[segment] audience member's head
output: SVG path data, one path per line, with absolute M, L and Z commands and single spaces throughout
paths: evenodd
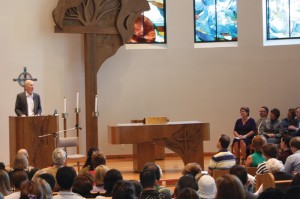
M 248 117 L 250 113 L 250 109 L 247 107 L 241 107 L 240 109 L 240 113 L 241 111 L 245 111 Z
M 53 164 L 57 166 L 63 166 L 65 162 L 67 155 L 66 151 L 62 148 L 57 148 L 53 151 L 52 156 Z
M 268 115 L 269 110 L 268 107 L 264 106 L 263 105 L 260 109 L 259 113 L 261 118 L 266 118 Z
M 9 176 L 7 172 L 3 170 L 0 170 L 0 192 L 5 196 L 10 194 L 11 192 L 10 180 Z
M 285 194 L 284 199 L 300 199 L 300 185 L 296 186 L 292 186 L 287 190 Z
M 115 183 L 115 184 L 112 191 L 112 199 L 135 199 L 135 188 L 131 182 L 126 180 L 120 180 Z
M 182 176 L 181 176 L 178 181 L 175 188 L 174 193 L 175 198 L 177 198 L 178 194 L 185 188 L 191 188 L 195 190 L 196 192 L 198 189 L 198 183 L 196 181 L 195 177 L 189 174 L 186 175 Z
M 145 188 L 149 188 L 153 189 L 156 184 L 157 180 L 156 179 L 156 174 L 154 170 L 146 170 L 148 169 L 144 170 L 140 173 L 140 180 L 141 184 L 145 190 Z
M 97 151 L 99 152 L 94 152 L 92 155 L 92 159 L 93 167 L 95 168 L 100 165 L 106 165 L 106 157 L 104 153 L 102 152 L 101 152 Z
M 41 189 L 37 183 L 30 181 L 26 181 L 21 185 L 20 192 L 20 199 L 38 199 L 42 198 L 42 194 Z
M 5 164 L 2 162 L 0 162 L 0 170 L 7 170 L 5 168 Z
M 76 176 L 74 180 L 74 182 L 72 186 L 72 192 L 77 193 L 82 196 L 88 198 L 92 195 L 91 194 L 90 192 L 93 188 L 93 183 L 92 176 L 87 174 L 81 174 L 77 176 Z
M 28 168 L 29 164 L 28 159 L 22 154 L 18 154 L 14 159 L 12 164 L 12 168 L 15 170 L 24 170 Z
M 135 195 L 137 199 L 141 197 L 140 196 L 142 192 L 143 188 L 140 182 L 135 180 L 130 180 L 130 181 L 133 185 L 135 189 Z
M 158 181 L 159 181 L 162 175 L 162 171 L 159 165 L 158 165 L 153 162 L 150 162 L 146 163 L 143 169 L 144 170 L 151 170 L 155 171 L 156 179 Z
M 118 180 L 123 180 L 123 179 L 122 175 L 120 171 L 115 169 L 110 169 L 110 170 L 106 172 L 106 174 L 104 178 L 104 188 L 106 191 L 105 196 L 109 197 L 113 195 L 112 194 L 113 187 Z
M 12 172 L 10 177 L 11 183 L 12 186 L 17 190 L 19 190 L 21 186 L 22 183 L 26 181 L 28 181 L 28 175 L 26 171 L 22 170 L 17 170 Z
M 48 173 L 42 173 L 44 174 L 40 174 L 38 177 L 45 180 L 50 186 L 53 191 L 56 183 L 55 178 L 52 174 Z
M 300 137 L 293 137 L 290 141 L 290 146 L 293 153 L 294 153 L 298 150 L 300 149 Z
M 218 148 L 221 149 L 227 149 L 230 144 L 230 139 L 227 135 L 223 134 L 222 134 L 219 139 L 218 144 Z
M 96 185 L 96 186 L 100 186 L 104 184 L 104 179 L 106 172 L 110 169 L 105 165 L 100 165 L 96 167 L 94 175 L 94 181 Z
M 266 166 L 269 171 L 269 172 L 274 174 L 274 173 L 283 171 L 284 170 L 284 166 L 282 162 L 275 158 L 271 158 L 267 160 L 266 165 Z
M 94 170 L 94 168 L 92 162 L 92 155 L 94 152 L 98 152 L 99 150 L 99 148 L 95 146 L 91 147 L 90 147 L 87 153 L 87 158 L 85 163 L 83 167 L 85 167 L 90 166 L 90 170 Z
M 229 199 L 227 198 L 234 199 L 244 199 L 246 198 L 245 189 L 241 182 L 236 176 L 228 174 L 226 174 L 221 177 L 217 179 L 216 183 L 217 185 L 217 191 L 216 198 L 214 199 Z
M 172 199 L 172 196 L 170 192 L 168 191 L 160 191 L 158 196 L 159 198 L 160 199 Z
M 186 164 L 182 172 L 182 176 L 183 175 L 189 174 L 195 177 L 197 174 L 202 172 L 201 166 L 197 163 L 189 163 L 187 164 Z
M 293 137 L 290 135 L 284 135 L 281 139 L 280 148 L 283 149 L 290 149 L 290 142 Z
M 241 181 L 243 185 L 247 185 L 246 184 L 248 180 L 247 169 L 246 171 L 245 167 L 238 165 L 234 165 L 232 168 L 231 166 L 230 173 L 232 175 L 238 176 L 236 177 Z
M 72 167 L 65 166 L 58 169 L 56 175 L 56 179 L 57 183 L 62 191 L 70 191 L 72 187 L 74 180 L 76 176 L 76 172 L 74 168 Z
M 269 188 L 267 189 L 258 196 L 258 199 L 283 199 L 284 195 L 284 193 L 278 189 L 273 188 Z
M 42 199 L 52 199 L 53 197 L 53 192 L 50 186 L 47 182 L 47 181 L 43 179 L 38 177 L 34 182 L 38 184 L 42 194 Z
M 198 195 L 194 189 L 190 188 L 186 188 L 182 189 L 176 198 L 177 199 L 200 199 Z
M 300 173 L 296 173 L 293 177 L 292 181 L 291 186 L 300 186 Z
M 215 180 L 210 175 L 206 174 L 199 174 L 196 176 L 196 180 L 198 183 L 198 190 L 197 192 L 200 198 L 211 199 L 215 198 L 217 191 Z
M 28 176 L 29 180 L 32 180 L 33 177 L 38 170 L 39 172 L 39 169 L 37 168 L 33 168 L 29 171 Z
M 266 144 L 267 143 L 265 137 L 260 135 L 255 136 L 252 140 L 252 146 L 253 150 L 257 152 L 261 152 L 262 150 L 262 146 Z
M 262 151 L 263 155 L 267 160 L 271 158 L 276 158 L 277 156 L 277 148 L 275 144 L 268 143 L 264 145 L 263 144 Z
M 17 151 L 17 155 L 23 155 L 28 159 L 29 159 L 29 155 L 27 150 L 25 149 L 20 149 Z
M 287 116 L 288 120 L 292 120 L 295 119 L 296 115 L 296 111 L 295 108 L 290 108 L 288 111 L 288 112 Z
M 280 116 L 280 110 L 276 108 L 273 108 L 270 112 L 270 119 L 273 120 L 278 120 L 278 119 Z

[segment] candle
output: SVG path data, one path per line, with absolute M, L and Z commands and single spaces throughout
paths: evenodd
M 65 96 L 64 99 L 64 113 L 68 112 L 66 110 L 66 105 L 67 101 L 65 100 L 67 100 Z
M 76 95 L 76 109 L 80 108 L 79 107 L 79 92 L 77 90 Z
M 95 95 L 95 113 L 99 112 L 98 111 L 98 102 L 97 95 Z

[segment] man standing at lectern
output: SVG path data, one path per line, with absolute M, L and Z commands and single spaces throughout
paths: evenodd
M 33 93 L 34 88 L 34 84 L 32 80 L 26 80 L 24 86 L 25 91 L 17 95 L 15 106 L 15 113 L 19 116 L 32 116 L 41 115 L 42 110 L 40 101 L 40 97 L 37 93 Z

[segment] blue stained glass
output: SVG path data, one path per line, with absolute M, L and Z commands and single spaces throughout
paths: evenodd
M 236 0 L 194 0 L 195 25 L 195 42 L 207 42 L 228 41 L 237 41 L 237 7 Z
M 267 39 L 271 40 L 272 39 L 279 39 L 300 38 L 300 1 L 298 0 L 267 0 L 267 14 L 266 18 L 267 24 Z

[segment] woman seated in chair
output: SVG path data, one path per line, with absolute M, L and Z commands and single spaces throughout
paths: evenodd
M 254 151 L 254 153 L 248 156 L 246 160 L 245 167 L 257 167 L 259 163 L 264 162 L 266 159 L 263 157 L 262 152 L 262 147 L 265 143 L 266 145 L 266 138 L 265 140 L 264 136 L 258 135 L 254 137 L 252 141 L 252 147 Z
M 237 163 L 239 164 L 240 154 L 241 151 L 242 159 L 242 164 L 243 164 L 246 158 L 246 150 L 247 146 L 251 143 L 252 139 L 253 138 L 256 131 L 256 123 L 254 119 L 250 117 L 249 116 L 249 112 L 250 112 L 248 107 L 241 107 L 240 110 L 241 118 L 236 121 L 234 129 L 234 134 L 235 138 L 233 142 L 233 150 L 234 154 L 237 159 Z

